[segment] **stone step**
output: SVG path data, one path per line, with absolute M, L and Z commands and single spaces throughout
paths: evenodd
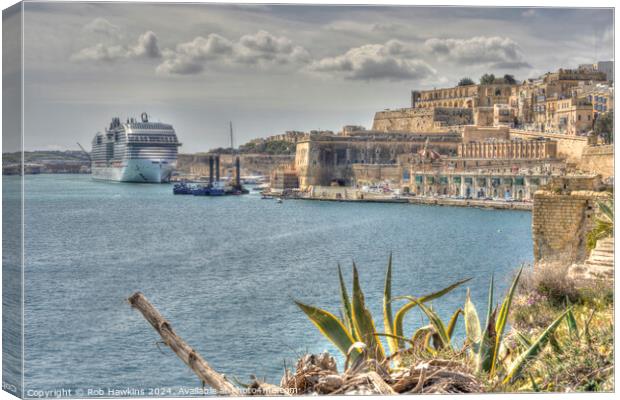
M 607 245 L 609 244 L 605 244 L 601 245 L 597 244 L 597 247 L 596 245 L 595 250 L 599 250 L 612 251 L 613 253 L 614 249 L 614 245 L 613 244 Z
M 613 274 L 605 274 L 593 273 L 589 273 L 588 276 L 591 279 L 611 279 L 613 278 Z
M 609 269 L 613 271 L 614 269 L 613 263 L 602 262 L 598 261 L 592 261 L 588 260 L 585 264 L 588 268 L 588 269 L 599 268 L 597 267 Z
M 586 262 L 590 261 L 591 262 L 598 263 L 602 263 L 612 265 L 614 264 L 614 259 L 609 257 L 594 256 L 590 256 L 586 261 Z
M 614 241 L 612 240 L 606 239 L 602 239 L 597 241 L 597 246 L 609 246 L 613 247 L 614 243 Z
M 587 265 L 587 269 L 583 272 L 593 271 L 591 272 L 608 273 L 614 274 L 614 269 L 608 266 L 600 265 Z
M 614 259 L 612 255 L 611 258 L 609 255 L 605 254 L 593 254 L 587 259 L 589 260 L 607 262 L 609 262 L 613 264 Z
M 592 255 L 596 254 L 603 255 L 610 257 L 614 257 L 613 256 L 614 253 L 612 249 L 610 252 L 609 250 L 596 249 L 591 252 Z
M 607 273 L 608 272 L 612 274 L 614 273 L 614 268 L 607 265 L 597 264 L 586 264 L 587 269 L 583 272 L 591 271 L 596 272 L 603 272 Z

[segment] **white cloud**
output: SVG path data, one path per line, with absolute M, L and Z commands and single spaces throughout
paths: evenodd
M 311 58 L 306 49 L 293 43 L 290 39 L 283 36 L 275 36 L 266 31 L 261 30 L 254 34 L 242 36 L 236 43 L 218 34 L 209 34 L 206 38 L 199 36 L 188 42 L 178 44 L 174 50 L 167 50 L 163 52 L 164 60 L 157 68 L 157 72 L 168 74 L 197 74 L 203 71 L 208 64 L 214 62 L 225 65 L 251 65 L 268 66 L 288 64 L 296 64 L 306 62 Z
M 90 47 L 84 48 L 75 53 L 71 57 L 71 61 L 82 62 L 86 62 L 93 61 L 98 62 L 102 61 L 107 62 L 113 62 L 121 59 L 140 58 L 157 58 L 161 57 L 161 52 L 159 48 L 158 41 L 156 34 L 151 31 L 147 31 L 139 36 L 136 44 L 128 46 L 122 45 L 111 45 L 100 43 Z
M 178 44 L 175 51 L 168 49 L 163 52 L 164 60 L 157 68 L 157 72 L 163 73 L 184 75 L 191 74 L 195 74 L 203 72 L 205 63 L 210 60 L 215 60 L 230 54 L 233 52 L 233 43 L 227 39 L 217 34 L 210 34 L 206 38 L 199 36 L 189 42 Z
M 103 18 L 96 18 L 84 26 L 84 30 L 88 32 L 95 33 L 103 34 L 113 36 L 119 35 L 121 29 L 107 20 Z
M 147 31 L 141 35 L 138 39 L 138 43 L 130 49 L 130 54 L 138 57 L 157 58 L 161 56 L 157 37 L 155 33 L 151 31 Z
M 443 39 L 433 38 L 426 40 L 425 45 L 431 52 L 440 58 L 465 65 L 470 65 L 489 64 L 494 67 L 508 69 L 531 67 L 523 58 L 523 54 L 518 44 L 510 38 L 496 36 L 492 37 L 480 36 L 467 39 L 452 39 L 454 38 Z
M 310 71 L 329 74 L 353 80 L 389 80 L 394 81 L 410 79 L 419 79 L 434 75 L 436 71 L 424 61 L 416 57 L 416 53 L 410 45 L 397 40 L 391 40 L 383 44 L 368 44 L 358 47 L 349 49 L 346 53 L 333 57 L 327 57 L 312 63 L 309 67 Z

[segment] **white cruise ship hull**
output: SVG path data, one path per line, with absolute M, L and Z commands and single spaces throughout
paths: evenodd
M 126 160 L 126 166 L 118 167 L 91 167 L 92 178 L 98 180 L 125 182 L 148 183 L 162 183 L 169 182 L 171 175 L 175 168 L 176 161 L 166 161 L 142 159 Z

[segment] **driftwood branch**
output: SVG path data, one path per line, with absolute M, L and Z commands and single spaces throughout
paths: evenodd
M 174 352 L 198 377 L 203 382 L 216 390 L 220 394 L 239 396 L 240 392 L 236 387 L 215 370 L 193 349 L 180 337 L 175 333 L 170 325 L 141 292 L 135 292 L 128 300 L 132 307 L 137 309 L 159 334 L 167 346 L 171 348 Z

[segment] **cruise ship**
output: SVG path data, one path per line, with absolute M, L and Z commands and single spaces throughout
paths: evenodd
M 92 143 L 91 162 L 92 179 L 126 182 L 157 183 L 169 182 L 172 173 L 176 167 L 178 147 L 182 144 L 178 142 L 175 131 L 172 125 L 159 122 L 149 122 L 147 113 L 142 113 L 139 121 L 133 118 L 129 118 L 123 123 L 118 117 L 113 118 L 109 126 L 103 133 L 99 132 L 95 136 Z

